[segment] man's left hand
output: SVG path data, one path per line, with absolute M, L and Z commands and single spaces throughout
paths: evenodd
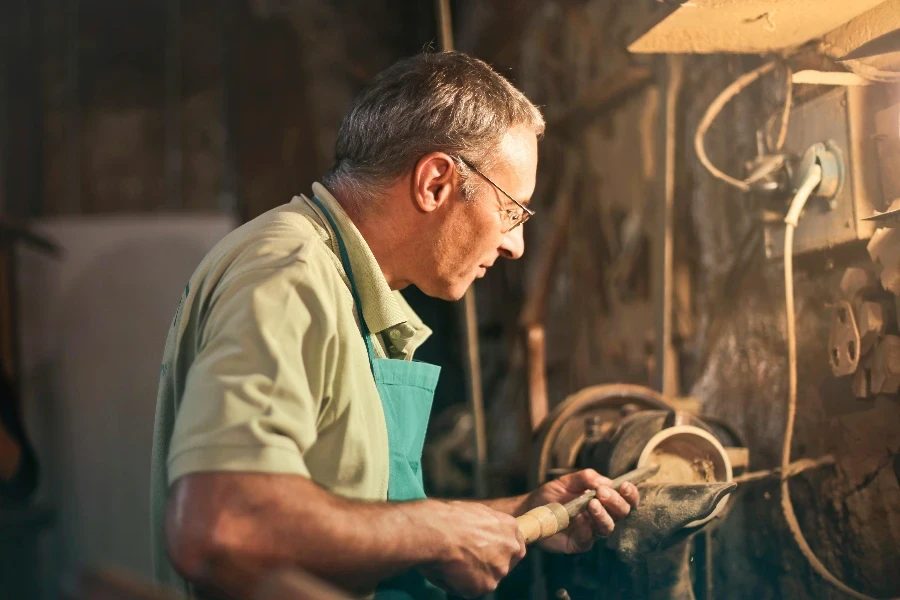
M 580 496 L 587 490 L 597 490 L 597 497 L 590 501 L 586 510 L 574 518 L 567 529 L 539 543 L 541 548 L 548 551 L 567 554 L 584 552 L 591 549 L 596 539 L 606 537 L 612 533 L 616 522 L 628 515 L 632 507 L 637 507 L 639 500 L 639 492 L 633 484 L 625 482 L 616 490 L 611 488 L 613 482 L 590 468 L 560 477 L 548 482 L 528 495 L 527 510 L 552 502 L 564 504 Z

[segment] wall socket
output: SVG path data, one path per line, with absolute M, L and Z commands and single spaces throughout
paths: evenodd
M 794 108 L 792 112 L 783 151 L 799 158 L 813 144 L 824 143 L 841 158 L 843 166 L 840 187 L 831 202 L 818 198 L 810 198 L 795 233 L 794 254 L 800 254 L 830 248 L 853 241 L 871 238 L 876 226 L 861 219 L 872 216 L 876 210 L 884 210 L 885 204 L 881 190 L 878 158 L 875 143 L 876 86 L 851 86 L 836 89 Z M 772 220 L 764 224 L 766 257 L 779 259 L 784 253 L 784 222 Z

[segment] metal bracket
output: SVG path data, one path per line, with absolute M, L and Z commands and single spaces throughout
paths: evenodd
M 860 356 L 860 337 L 854 313 L 851 304 L 844 299 L 835 304 L 835 314 L 832 322 L 829 345 L 829 360 L 834 376 L 852 375 L 858 368 Z

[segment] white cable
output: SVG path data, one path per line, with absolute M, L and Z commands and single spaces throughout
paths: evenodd
M 815 162 L 810 168 L 803 182 L 795 194 L 792 200 L 787 214 L 784 221 L 791 229 L 791 234 L 797 226 L 800 216 L 811 193 L 818 186 L 822 179 L 822 167 Z M 786 239 L 785 244 L 785 249 L 792 248 L 792 242 L 790 245 Z M 786 253 L 785 257 L 786 261 L 790 261 L 791 255 Z
M 775 112 L 765 126 L 766 147 L 769 152 L 781 152 L 786 140 L 788 126 L 790 119 L 793 97 L 793 71 L 789 65 L 785 63 L 786 78 L 785 85 L 785 97 L 779 133 L 777 140 L 773 142 L 771 138 L 771 126 L 776 116 Z
M 737 179 L 726 174 L 713 165 L 706 152 L 705 145 L 705 135 L 712 123 L 727 103 L 744 89 L 762 76 L 775 68 L 778 62 L 773 60 L 741 76 L 721 92 L 709 107 L 702 118 L 695 134 L 694 143 L 696 154 L 702 165 L 715 177 L 745 192 L 750 191 L 750 186 L 745 182 Z
M 841 581 L 829 571 L 814 553 L 803 534 L 795 514 L 790 495 L 788 474 L 790 462 L 790 455 L 796 411 L 797 397 L 797 359 L 792 261 L 794 232 L 804 207 L 813 190 L 818 186 L 822 178 L 822 167 L 815 163 L 810 169 L 792 201 L 784 221 L 786 225 L 784 240 L 784 266 L 788 356 L 789 366 L 789 396 L 781 468 L 781 507 L 790 531 L 802 554 L 817 573 L 837 589 L 859 600 L 875 600 L 874 598 L 852 589 Z

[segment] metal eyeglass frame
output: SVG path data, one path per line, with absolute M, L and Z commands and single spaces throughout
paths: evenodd
M 457 155 L 456 157 L 465 165 L 476 173 L 492 185 L 523 211 L 522 213 L 518 213 L 510 209 L 505 209 L 508 217 L 512 220 L 512 215 L 516 215 L 520 217 L 518 221 L 514 222 L 510 228 L 504 233 L 508 233 L 529 220 L 536 213 L 528 208 L 514 198 L 502 188 L 483 173 L 464 157 Z

